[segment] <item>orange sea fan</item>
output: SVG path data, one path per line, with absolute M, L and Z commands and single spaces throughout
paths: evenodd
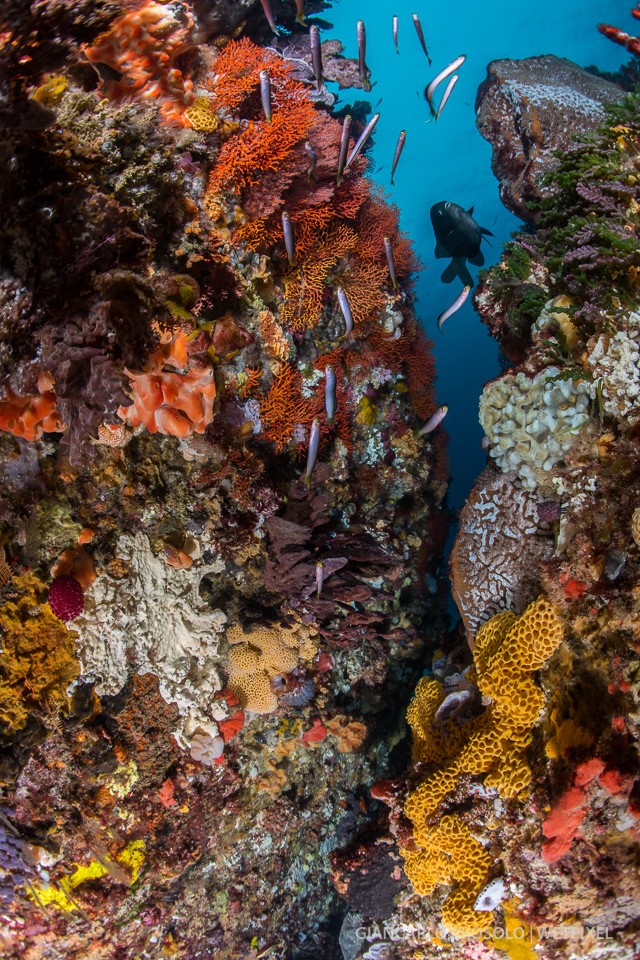
M 413 341 L 413 347 L 406 361 L 408 391 L 415 411 L 420 418 L 426 420 L 434 411 L 436 406 L 435 393 L 435 364 L 433 352 L 433 345 L 421 329 L 417 329 L 414 333 L 408 332 Z
M 358 256 L 351 259 L 348 265 L 339 277 L 339 282 L 347 294 L 355 326 L 362 324 L 367 320 L 376 317 L 386 304 L 386 296 L 383 288 L 388 276 L 387 268 Z M 358 244 L 358 254 L 361 248 Z
M 66 426 L 56 408 L 56 398 L 52 376 L 42 373 L 38 379 L 38 394 L 31 396 L 19 396 L 8 386 L 5 391 L 5 398 L 0 401 L 0 429 L 32 442 L 40 438 L 44 432 L 64 432 Z
M 229 111 L 234 111 L 252 94 L 260 88 L 260 70 L 267 70 L 273 87 L 286 82 L 291 82 L 292 65 L 282 57 L 263 47 L 258 46 L 247 38 L 227 44 L 216 60 L 214 77 L 204 83 L 215 96 L 216 106 L 225 108 Z
M 292 365 L 286 365 L 280 374 L 274 378 L 267 396 L 260 403 L 260 417 L 265 438 L 275 444 L 279 453 L 293 440 L 294 429 L 298 426 L 309 427 L 313 419 L 322 413 L 324 401 L 321 392 L 305 398 L 302 391 L 302 376 L 299 370 Z

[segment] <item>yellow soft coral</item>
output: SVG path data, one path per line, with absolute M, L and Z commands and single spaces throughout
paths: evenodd
M 404 851 L 406 872 L 418 893 L 428 894 L 438 885 L 451 883 L 452 875 L 443 869 L 443 849 L 437 829 L 450 818 L 444 817 L 436 828 L 428 823 L 441 802 L 454 790 L 463 775 L 485 775 L 485 785 L 496 789 L 505 798 L 515 797 L 529 785 L 531 774 L 525 752 L 531 738 L 531 730 L 544 705 L 543 693 L 533 680 L 532 673 L 544 664 L 561 642 L 563 629 L 554 607 L 541 596 L 517 618 L 512 612 L 501 613 L 484 624 L 478 632 L 474 649 L 474 665 L 468 676 L 490 701 L 481 715 L 462 725 L 443 727 L 436 724 L 436 713 L 445 696 L 443 685 L 434 678 L 423 678 L 418 685 L 407 715 L 414 739 L 414 760 L 440 764 L 408 797 L 405 804 L 405 814 L 413 821 L 415 842 L 422 848 L 412 852 Z M 472 906 L 470 878 L 456 876 L 460 883 L 445 905 L 443 921 L 451 931 L 467 929 L 472 932 L 486 928 L 486 915 L 478 918 Z M 465 830 L 459 831 L 454 836 L 461 837 Z
M 79 673 L 79 665 L 75 656 L 74 635 L 51 612 L 46 600 L 45 586 L 29 573 L 14 578 L 13 584 L 18 593 L 17 600 L 6 602 L 0 609 L 0 731 L 12 732 L 25 728 L 30 710 L 45 706 L 54 707 L 66 702 L 66 689 Z

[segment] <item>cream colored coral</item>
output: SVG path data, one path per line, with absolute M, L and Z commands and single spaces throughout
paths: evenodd
M 532 379 L 522 372 L 504 375 L 488 384 L 482 394 L 479 406 L 480 422 L 490 442 L 490 454 L 504 472 L 515 471 L 526 489 L 534 490 L 545 475 L 561 460 L 574 444 L 581 428 L 590 420 L 589 407 L 592 385 L 585 381 L 553 380 L 560 372 L 559 368 L 548 367 Z
M 640 345 L 639 314 L 632 314 L 627 319 L 629 330 L 619 330 L 614 335 L 604 334 L 589 342 L 588 362 L 594 377 L 599 381 L 604 411 L 611 416 L 630 424 L 634 424 L 640 421 Z

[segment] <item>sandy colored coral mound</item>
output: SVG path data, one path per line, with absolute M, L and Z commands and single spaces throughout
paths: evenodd
M 261 626 L 250 632 L 245 632 L 239 624 L 234 624 L 227 630 L 227 640 L 232 645 L 229 652 L 228 669 L 229 686 L 238 699 L 243 709 L 256 714 L 270 713 L 277 709 L 278 701 L 271 684 L 272 677 L 290 672 L 297 666 L 300 659 L 308 659 L 315 651 L 315 647 L 309 640 L 308 631 L 300 626 L 291 628 L 276 625 L 272 627 Z

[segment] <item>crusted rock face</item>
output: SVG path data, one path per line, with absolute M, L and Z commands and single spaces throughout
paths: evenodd
M 594 131 L 604 118 L 604 105 L 623 99 L 623 91 L 612 83 L 588 73 L 568 60 L 551 56 L 543 56 L 519 60 L 500 60 L 489 63 L 486 79 L 479 88 L 476 100 L 476 122 L 481 135 L 493 145 L 492 169 L 499 181 L 502 202 L 515 214 L 528 222 L 535 222 L 537 217 L 528 204 L 544 195 L 545 189 L 540 184 L 540 178 L 556 165 L 554 152 L 568 147 L 574 138 Z
M 640 419 L 640 314 L 635 313 L 630 316 L 629 330 L 619 330 L 614 335 L 603 334 L 589 342 L 588 363 L 592 370 L 595 378 L 600 381 L 603 408 L 606 413 L 631 425 L 636 424 Z
M 504 472 L 515 471 L 527 490 L 534 490 L 551 470 L 573 446 L 580 430 L 589 420 L 589 403 L 592 387 L 587 381 L 555 380 L 560 371 L 558 367 L 548 367 L 531 379 L 525 373 L 509 374 L 490 382 L 483 391 L 479 406 L 480 422 L 490 442 L 490 454 Z
M 539 519 L 534 496 L 489 466 L 478 478 L 460 514 L 460 526 L 451 557 L 452 592 L 469 638 L 473 639 L 478 628 L 486 619 L 501 611 L 510 610 L 519 615 L 539 592 L 537 572 L 542 561 L 550 558 L 553 549 L 552 540 Z
M 128 564 L 128 575 L 120 579 L 104 574 L 93 583 L 85 595 L 85 612 L 74 622 L 79 634 L 79 655 L 85 673 L 99 676 L 98 693 L 115 694 L 124 686 L 133 665 L 139 673 L 153 673 L 159 676 L 161 694 L 167 702 L 176 704 L 188 728 L 211 720 L 208 708 L 215 692 L 221 688 L 218 672 L 218 635 L 223 631 L 227 616 L 220 610 L 211 611 L 199 596 L 198 589 L 204 575 L 222 570 L 223 562 L 177 570 L 153 554 L 148 537 L 142 532 L 134 536 L 124 535 L 119 539 L 117 556 Z

